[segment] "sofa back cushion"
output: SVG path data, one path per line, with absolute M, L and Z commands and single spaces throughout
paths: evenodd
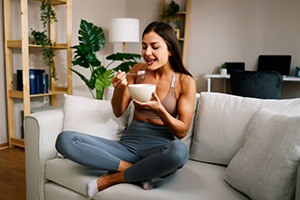
M 248 123 L 250 119 L 258 109 L 263 107 L 276 113 L 279 113 L 291 115 L 295 115 L 300 113 L 300 98 L 295 99 L 273 100 L 267 100 L 243 97 L 220 93 L 211 93 L 203 92 L 200 96 L 195 120 L 193 141 L 192 142 L 191 153 L 190 157 L 195 160 L 217 164 L 228 165 L 231 160 L 241 147 L 244 141 L 244 134 Z
M 64 110 L 64 116 L 63 131 L 74 131 L 81 132 L 87 134 L 101 137 L 114 140 L 119 140 L 120 134 L 125 128 L 127 124 L 129 112 L 125 112 L 121 117 L 117 118 L 113 113 L 112 109 L 111 102 L 107 100 L 102 100 L 92 99 L 84 97 L 79 96 L 67 95 L 65 93 Z

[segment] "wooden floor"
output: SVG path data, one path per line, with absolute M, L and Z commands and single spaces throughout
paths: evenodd
M 26 199 L 26 195 L 25 190 L 26 190 L 25 179 L 25 153 L 24 149 L 16 147 L 12 147 L 14 148 L 7 148 L 0 150 L 0 200 L 24 200 Z

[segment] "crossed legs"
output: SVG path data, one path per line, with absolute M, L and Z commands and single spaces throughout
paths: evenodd
M 149 187 L 149 182 L 145 182 L 145 181 L 164 176 L 175 171 L 187 161 L 188 155 L 188 150 L 185 144 L 178 140 L 168 141 L 156 146 L 146 146 L 150 143 L 141 144 L 137 142 L 138 146 L 130 146 L 130 148 L 122 143 L 101 138 L 95 137 L 73 132 L 62 132 L 57 139 L 56 147 L 59 152 L 66 157 L 80 164 L 105 170 L 114 173 L 109 173 L 95 180 L 91 181 L 87 184 L 87 196 L 91 197 L 104 189 L 116 184 L 126 182 L 144 182 L 144 188 Z
M 151 155 L 144 158 L 133 165 L 125 161 L 121 160 L 118 168 L 118 172 L 112 174 L 108 174 L 101 177 L 96 180 L 90 182 L 87 186 L 87 196 L 91 197 L 98 192 L 111 186 L 119 183 L 128 182 L 136 182 L 141 181 L 144 189 L 149 189 L 153 187 L 150 181 L 144 181 L 149 180 L 167 175 L 175 171 L 184 165 L 188 157 L 188 153 L 186 145 L 181 142 L 176 140 L 170 142 L 162 147 L 155 153 Z M 97 183 L 97 190 L 93 190 L 93 192 L 89 192 L 88 188 L 92 187 L 95 188 Z

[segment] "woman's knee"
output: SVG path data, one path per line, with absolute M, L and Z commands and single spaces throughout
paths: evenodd
M 55 148 L 56 146 L 57 151 L 63 154 L 66 153 L 66 152 L 68 148 L 72 142 L 73 139 L 76 134 L 76 132 L 68 131 L 64 131 L 60 133 L 57 138 L 56 141 Z
M 168 162 L 176 164 L 179 167 L 183 166 L 186 162 L 188 160 L 189 154 L 187 146 L 182 142 L 178 140 L 175 140 L 171 142 L 164 148 L 164 153 L 166 153 L 166 156 L 168 160 Z

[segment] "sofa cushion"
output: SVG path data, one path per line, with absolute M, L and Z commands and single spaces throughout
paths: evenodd
M 267 100 L 243 97 L 220 93 L 211 93 L 203 92 L 200 96 L 195 121 L 194 134 L 191 151 L 191 158 L 195 160 L 226 165 L 228 165 L 231 160 L 241 147 L 243 142 L 244 133 L 247 125 L 250 119 L 259 108 L 263 107 L 278 113 L 285 113 L 296 114 L 300 113 L 300 98 L 295 99 L 275 100 Z
M 183 200 L 181 199 L 193 200 L 222 199 L 219 197 L 225 197 L 231 200 L 244 200 L 248 199 L 247 197 L 233 189 L 223 180 L 224 179 L 226 167 L 188 160 L 184 167 L 161 181 L 157 182 L 158 187 L 151 190 L 143 190 L 140 185 L 123 183 L 115 185 L 104 190 L 93 197 L 93 199 L 110 200 L 128 199 L 133 200 L 151 200 L 155 199 L 174 200 Z M 88 181 L 96 178 L 101 175 L 104 171 L 95 170 L 81 166 L 67 159 L 61 159 L 57 158 L 46 162 L 46 177 L 52 182 L 83 195 L 85 195 L 85 186 Z M 44 190 L 52 189 L 46 185 Z M 45 193 L 52 193 L 57 190 L 53 190 L 53 192 L 45 191 Z
M 52 181 L 67 188 L 77 192 L 81 194 L 85 195 L 85 187 L 88 182 L 89 181 L 106 173 L 105 171 L 89 168 L 76 163 L 68 159 L 65 159 L 58 158 L 51 160 L 47 161 L 46 166 L 45 175 L 47 179 Z
M 108 139 L 117 140 L 119 139 L 120 133 L 124 130 L 127 125 L 128 117 L 128 112 L 118 118 L 114 116 L 112 109 L 111 102 L 107 100 L 101 100 L 91 99 L 84 97 L 69 95 L 65 95 L 64 110 L 64 116 L 63 131 L 75 131 L 97 136 L 103 137 Z
M 273 114 L 272 112 L 262 109 L 260 109 L 251 119 L 246 131 L 246 139 L 243 146 L 230 162 L 226 171 L 225 179 L 231 186 L 244 193 L 252 199 L 257 200 L 292 199 L 294 196 L 297 170 L 300 160 L 300 116 L 290 116 L 279 114 Z

